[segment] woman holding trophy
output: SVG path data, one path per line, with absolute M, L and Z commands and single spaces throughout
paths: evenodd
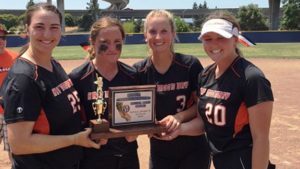
M 39 3 L 29 8 L 26 12 L 25 17 L 26 31 L 29 41 L 20 53 L 19 57 L 9 71 L 5 79 L 1 88 L 1 102 L 3 103 L 5 120 L 7 124 L 8 139 L 12 154 L 12 169 L 74 169 L 78 169 L 80 160 L 82 156 L 82 150 L 81 146 L 87 147 L 100 148 L 100 145 L 89 139 L 91 128 L 85 131 L 81 131 L 80 109 L 78 96 L 69 77 L 61 66 L 52 56 L 53 49 L 58 45 L 61 37 L 61 30 L 62 16 L 55 6 L 45 3 Z
M 95 22 L 91 27 L 90 36 L 89 60 L 73 70 L 69 75 L 72 80 L 81 100 L 83 110 L 84 122 L 85 127 L 89 126 L 89 121 L 93 119 L 97 119 L 94 123 L 101 123 L 101 126 L 105 126 L 107 123 L 105 119 L 108 119 L 108 110 L 105 108 L 108 101 L 108 87 L 136 85 L 137 83 L 136 73 L 134 69 L 118 60 L 121 54 L 123 41 L 124 41 L 125 35 L 123 28 L 119 21 L 110 17 L 103 17 Z M 139 169 L 139 162 L 137 152 L 137 146 L 136 137 L 132 137 L 109 139 L 107 144 L 99 150 L 86 148 L 84 152 L 84 157 L 81 163 L 80 169 L 97 169 L 101 168 L 110 169 Z
M 151 158 L 150 169 L 205 169 L 209 168 L 209 155 L 207 142 L 203 133 L 191 134 L 185 131 L 186 122 L 193 120 L 193 124 L 198 125 L 197 121 L 196 96 L 197 83 L 196 82 L 198 74 L 203 68 L 198 59 L 193 56 L 176 53 L 173 48 L 176 35 L 176 28 L 173 16 L 170 12 L 163 10 L 153 10 L 146 17 L 144 25 L 144 32 L 145 40 L 149 48 L 149 57 L 148 57 L 134 65 L 138 72 L 139 76 L 139 80 L 141 84 L 154 84 L 157 86 L 156 91 L 156 117 L 160 124 L 167 128 L 167 132 L 163 135 L 158 136 L 156 135 L 150 139 L 150 152 Z

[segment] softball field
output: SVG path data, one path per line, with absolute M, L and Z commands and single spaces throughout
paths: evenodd
M 299 168 L 300 164 L 300 103 L 298 99 L 300 98 L 300 87 L 296 87 L 300 84 L 300 59 L 267 59 L 253 58 L 255 59 L 248 59 L 255 64 L 264 72 L 266 76 L 271 82 L 275 100 L 273 109 L 273 113 L 270 136 L 270 158 L 273 163 L 275 163 L 278 169 L 295 169 Z M 149 142 L 147 136 L 143 135 L 138 137 L 139 149 L 138 148 L 141 169 L 148 169 L 149 149 Z M 7 153 L 3 151 L 3 143 L 0 146 L 0 169 L 10 169 L 9 159 L 8 161 Z M 74 68 L 85 62 L 82 60 L 72 60 L 68 61 L 59 61 L 64 67 L 67 72 L 69 72 Z M 207 58 L 200 58 L 202 65 L 206 66 L 212 62 Z M 123 61 L 131 65 L 139 59 L 124 59 Z

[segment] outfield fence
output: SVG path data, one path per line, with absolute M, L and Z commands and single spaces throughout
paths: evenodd
M 300 41 L 300 31 L 258 31 L 256 32 L 242 32 L 243 35 L 247 37 L 252 41 L 256 43 L 299 43 Z M 88 40 L 88 35 L 87 33 L 83 34 L 79 34 L 67 34 L 62 36 L 59 46 L 74 46 L 78 45 L 83 42 L 87 42 Z M 197 43 L 201 42 L 198 39 L 199 33 L 178 33 L 177 36 L 176 41 L 179 43 Z M 18 47 L 22 46 L 27 43 L 27 38 L 23 38 L 19 36 L 15 35 L 9 35 L 7 41 L 7 46 L 10 47 Z M 127 34 L 125 40 L 125 44 L 141 44 L 145 43 L 143 34 Z

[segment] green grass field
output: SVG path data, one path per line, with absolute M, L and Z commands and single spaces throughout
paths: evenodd
M 253 57 L 264 58 L 293 58 L 300 59 L 300 43 L 260 43 L 253 47 L 239 47 L 243 53 L 245 57 L 249 58 Z M 63 60 L 67 60 L 80 59 L 84 58 L 87 54 L 80 46 L 65 46 L 61 47 L 57 47 L 54 52 L 55 59 Z M 136 45 L 126 45 L 123 47 L 122 58 L 142 58 L 146 56 L 148 50 L 146 44 L 140 44 Z M 202 44 L 194 43 L 192 44 L 175 44 L 175 51 L 181 53 L 193 55 L 199 57 L 206 57 L 206 55 L 202 48 Z M 18 48 L 11 48 L 17 51 L 20 49 Z

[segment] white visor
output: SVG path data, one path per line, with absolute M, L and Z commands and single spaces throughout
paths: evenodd
M 226 38 L 231 38 L 233 35 L 238 37 L 239 33 L 237 27 L 233 27 L 233 24 L 230 22 L 226 20 L 222 19 L 211 19 L 204 23 L 203 28 L 202 26 L 201 34 L 199 37 L 200 40 L 204 34 L 205 35 L 206 33 L 213 32 L 218 34 Z

